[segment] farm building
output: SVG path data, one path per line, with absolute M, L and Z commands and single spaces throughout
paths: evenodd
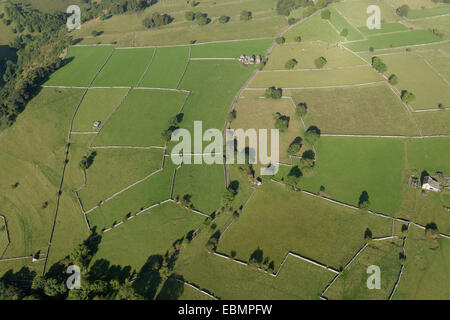
M 441 188 L 440 183 L 435 180 L 431 177 L 430 176 L 426 176 L 423 181 L 422 188 L 422 189 L 436 192 L 440 192 L 441 190 Z

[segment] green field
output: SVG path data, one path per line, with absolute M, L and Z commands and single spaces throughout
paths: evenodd
M 177 115 L 186 98 L 187 93 L 161 90 L 132 90 L 123 103 L 111 117 L 93 143 L 97 146 L 106 145 L 146 146 L 161 146 L 165 144 L 161 137 L 161 133 L 165 130 L 169 128 L 169 119 Z
M 397 16 L 394 9 L 385 1 L 371 0 L 362 0 L 360 1 L 348 1 L 336 3 L 334 7 L 343 15 L 355 26 L 361 26 L 366 25 L 366 22 L 369 16 L 366 12 L 367 8 L 371 5 L 375 5 L 380 6 L 382 23 L 394 22 L 401 19 L 401 17 Z
M 330 46 L 323 43 L 315 42 L 313 43 L 290 43 L 283 45 L 278 45 L 274 47 L 269 57 L 268 62 L 264 68 L 264 70 L 284 70 L 286 62 L 290 59 L 296 59 L 298 62 L 294 69 L 303 69 L 316 68 L 314 60 L 323 55 L 327 60 L 326 68 L 349 66 L 363 65 L 364 61 L 355 55 L 344 49 L 334 46 Z
M 273 42 L 273 38 L 268 39 L 246 40 L 242 41 L 224 42 L 211 43 L 195 45 L 192 46 L 192 51 L 191 58 L 239 58 L 241 54 L 250 55 L 259 55 L 263 56 L 267 50 Z
M 339 32 L 342 32 L 343 28 L 348 30 L 348 34 L 345 38 L 349 41 L 358 40 L 363 39 L 363 38 L 362 34 L 349 23 L 335 8 L 332 7 L 328 9 L 331 12 L 330 21 Z
M 399 206 L 401 197 L 401 180 L 404 163 L 403 147 L 401 141 L 393 139 L 338 137 L 321 137 L 317 150 L 318 158 L 315 169 L 316 175 L 309 178 L 302 178 L 299 184 L 301 188 L 314 192 L 318 192 L 321 185 L 325 186 L 325 192 L 332 198 L 353 205 L 358 205 L 359 197 L 364 190 L 368 192 L 370 204 L 370 209 L 390 215 L 394 215 Z
M 189 231 L 197 229 L 204 219 L 204 217 L 182 208 L 173 203 L 167 203 L 156 207 L 126 222 L 122 225 L 104 234 L 101 240 L 98 251 L 93 259 L 93 264 L 97 260 L 107 260 L 111 265 L 128 266 L 137 271 L 143 266 L 149 256 L 158 254 L 163 256 L 176 240 L 181 238 L 186 235 Z
M 449 125 L 450 119 L 450 114 L 449 109 L 445 111 L 438 111 L 422 112 L 414 113 L 414 117 L 416 120 L 424 135 L 433 135 L 446 134 L 450 134 L 450 129 Z
M 397 239 L 395 240 L 373 241 L 364 249 L 353 263 L 343 272 L 326 293 L 326 298 L 334 300 L 387 300 L 394 287 L 400 271 L 401 264 L 399 258 L 399 253 L 402 252 L 402 241 Z M 381 286 L 380 290 L 372 289 L 367 289 L 367 268 L 373 265 L 380 267 L 381 275 Z
M 149 69 L 142 81 L 141 86 L 144 87 L 169 88 L 176 88 L 187 65 L 189 56 L 189 48 L 181 46 L 179 47 L 165 47 L 157 48 L 155 56 Z
M 155 49 L 151 48 L 140 48 L 138 49 L 131 49 L 115 50 L 110 59 L 93 83 L 94 86 L 136 86 L 144 73 L 152 58 Z
M 101 121 L 101 125 L 103 125 L 111 112 L 119 105 L 128 90 L 126 89 L 90 89 L 87 93 L 82 102 L 74 120 L 73 131 L 87 132 L 94 131 L 93 124 L 97 121 Z
M 407 260 L 402 278 L 393 299 L 399 300 L 410 299 L 446 299 L 449 293 L 450 283 L 448 275 L 448 266 L 450 262 L 450 244 L 449 239 L 441 238 L 437 240 L 432 240 L 426 237 L 424 231 L 413 226 L 409 232 L 406 247 L 406 254 Z
M 425 170 L 429 172 L 434 172 L 439 171 L 450 175 L 450 164 L 448 160 L 450 156 L 450 139 L 446 138 L 432 138 L 428 139 L 412 139 L 407 142 L 408 162 L 414 167 L 420 170 Z
M 405 53 L 385 56 L 382 56 L 382 59 L 388 68 L 387 75 L 394 74 L 398 76 L 398 83 L 396 86 L 398 90 L 407 90 L 416 96 L 416 100 L 410 103 L 415 109 L 435 109 L 440 103 L 446 106 L 450 106 L 450 92 L 449 87 L 439 76 L 434 70 L 430 68 L 420 56 Z
M 393 23 L 382 23 L 381 25 L 381 29 L 374 29 L 370 30 L 367 26 L 363 26 L 357 28 L 366 35 L 372 35 L 382 33 L 396 32 L 409 30 L 408 29 L 405 25 L 395 22 Z
M 113 46 L 93 46 L 89 47 L 69 47 L 64 66 L 52 74 L 49 79 L 45 84 L 47 85 L 68 86 L 88 86 L 96 73 L 100 70 L 101 66 L 105 63 L 108 57 L 114 49 Z
M 302 42 L 309 41 L 315 41 L 319 40 L 324 41 L 328 43 L 334 43 L 339 41 L 340 37 L 338 33 L 334 30 L 326 20 L 321 19 L 320 15 L 315 15 L 303 21 L 288 31 L 284 36 L 287 42 L 293 42 L 295 38 L 300 35 Z
M 141 210 L 170 198 L 171 185 L 172 181 L 174 166 L 167 161 L 164 170 L 157 173 L 129 189 L 121 193 L 109 201 L 102 204 L 101 206 L 86 215 L 92 228 L 96 228 L 97 231 L 111 227 L 113 224 L 121 222 L 127 214 L 133 215 Z
M 411 30 L 413 31 L 395 33 L 389 34 L 382 34 L 370 36 L 368 40 L 357 41 L 345 44 L 346 47 L 356 52 L 369 51 L 370 47 L 376 50 L 388 48 L 409 46 L 421 44 L 425 44 L 442 41 L 440 37 L 426 30 Z
M 359 68 L 349 69 L 316 70 L 312 71 L 304 70 L 300 71 L 278 72 L 260 72 L 249 85 L 250 88 L 266 88 L 272 86 L 285 88 L 312 87 L 317 87 L 343 85 L 365 84 L 368 83 L 381 81 L 383 79 L 373 69 L 368 66 L 364 66 Z
M 284 256 L 291 251 L 337 269 L 347 263 L 350 258 L 364 245 L 364 231 L 368 228 L 372 231 L 375 237 L 389 235 L 391 222 L 385 219 L 337 205 L 308 195 L 290 191 L 286 187 L 273 183 L 268 183 L 256 191 L 237 221 L 222 235 L 217 251 L 229 255 L 231 251 L 235 250 L 239 259 L 248 261 L 253 252 L 258 248 L 263 250 L 263 255 L 274 261 L 277 271 Z M 341 238 L 340 234 L 347 234 Z
M 7 229 L 3 219 L 1 217 L 0 220 L 0 257 L 1 257 L 8 244 Z
M 434 29 L 438 31 L 442 36 L 442 40 L 446 40 L 450 39 L 450 20 L 448 15 L 443 16 L 435 17 L 431 19 L 425 19 L 409 20 L 405 23 L 408 27 L 412 27 L 416 29 L 425 29 L 430 30 Z
M 360 88 L 336 88 L 315 90 L 293 90 L 287 94 L 293 95 L 295 103 L 306 102 L 308 107 L 306 116 L 304 118 L 307 128 L 311 125 L 316 125 L 321 129 L 323 133 L 338 134 L 370 134 L 414 136 L 419 134 L 413 120 L 394 93 L 384 84 L 362 87 Z
M 412 10 L 408 12 L 408 18 L 413 19 L 423 18 L 436 16 L 443 15 L 449 15 L 450 13 L 450 5 L 446 5 L 446 6 L 437 7 L 433 8 L 427 8 L 416 10 Z

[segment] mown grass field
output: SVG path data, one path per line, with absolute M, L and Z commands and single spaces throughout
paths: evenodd
M 329 20 L 340 33 L 343 29 L 347 29 L 348 30 L 348 34 L 345 38 L 349 41 L 358 40 L 363 39 L 363 35 L 348 22 L 335 8 L 331 7 L 328 9 L 331 13 L 330 20 Z
M 422 112 L 414 113 L 414 117 L 416 120 L 424 135 L 433 135 L 446 134 L 450 134 L 450 129 L 449 125 L 450 119 L 450 109 L 445 111 L 438 111 Z
M 264 70 L 284 70 L 286 62 L 290 59 L 296 59 L 298 63 L 293 69 L 303 69 L 316 68 L 314 60 L 321 56 L 325 57 L 327 61 L 325 68 L 331 68 L 349 66 L 363 65 L 364 61 L 345 49 L 319 42 L 312 43 L 291 43 L 275 46 L 270 54 L 268 62 L 264 68 Z
M 398 208 L 400 203 L 402 187 L 402 172 L 404 165 L 403 144 L 397 139 L 390 139 L 339 137 L 321 137 L 317 148 L 318 158 L 315 169 L 316 175 L 302 178 L 299 183 L 300 187 L 312 192 L 318 192 L 321 185 L 325 186 L 325 191 L 331 198 L 357 206 L 361 193 L 367 190 L 369 197 L 370 209 L 390 215 L 394 215 Z
M 91 228 L 95 227 L 97 231 L 111 227 L 115 223 L 122 221 L 127 214 L 133 215 L 141 210 L 170 198 L 170 194 L 174 167 L 174 165 L 167 161 L 164 169 L 138 184 L 127 190 L 121 193 L 109 201 L 104 203 L 99 207 L 94 210 L 87 215 Z
M 441 238 L 437 240 L 431 240 L 425 236 L 425 231 L 415 227 L 411 227 L 408 233 L 408 237 L 406 247 L 406 255 L 407 259 L 402 278 L 393 299 L 397 300 L 412 299 L 444 299 L 449 296 L 450 281 L 448 274 L 448 266 L 450 262 L 450 244 L 449 239 Z
M 302 42 L 309 41 L 315 41 L 319 40 L 324 41 L 328 43 L 334 43 L 339 41 L 341 37 L 330 25 L 326 20 L 320 18 L 320 14 L 317 14 L 308 18 L 288 31 L 284 36 L 287 42 L 293 42 L 297 36 L 301 37 Z
M 30 102 L 25 112 L 21 114 L 13 127 L 8 128 L 0 138 L 0 165 L 8 170 L 4 171 L 0 184 L 0 212 L 7 218 L 11 241 L 5 257 L 12 257 L 32 254 L 39 250 L 44 251 L 47 246 L 55 209 L 60 176 L 63 165 L 63 157 L 57 157 L 65 147 L 65 138 L 69 129 L 69 121 L 82 94 L 82 90 L 68 89 L 42 89 L 39 95 Z M 67 207 L 67 220 L 75 226 L 78 212 L 73 211 Z M 65 197 L 62 202 L 70 203 L 72 199 Z M 43 208 L 46 201 L 48 206 Z
M 108 232 L 103 235 L 98 250 L 93 259 L 93 265 L 98 260 L 103 259 L 109 261 L 111 265 L 131 266 L 132 270 L 139 271 L 146 261 L 149 256 L 158 254 L 163 256 L 176 240 L 185 236 L 189 231 L 197 229 L 203 223 L 204 217 L 182 208 L 174 203 L 165 203 L 150 210 L 126 222 L 122 225 Z
M 405 23 L 408 27 L 412 27 L 418 29 L 434 29 L 438 31 L 442 36 L 442 40 L 448 40 L 450 37 L 450 20 L 448 15 L 440 16 L 429 19 L 425 19 L 409 20 Z
M 247 262 L 252 254 L 258 248 L 262 250 L 264 257 L 269 257 L 269 261 L 274 260 L 276 271 L 289 250 L 337 269 L 347 263 L 350 258 L 364 245 L 364 231 L 368 228 L 373 232 L 374 236 L 384 236 L 389 234 L 391 221 L 328 202 L 302 193 L 290 191 L 284 186 L 270 182 L 257 190 L 236 222 L 222 235 L 217 251 L 229 255 L 232 250 L 236 251 L 236 257 Z M 346 238 L 340 235 L 346 233 Z
M 361 26 L 366 25 L 366 22 L 369 16 L 366 12 L 367 8 L 371 5 L 375 5 L 380 6 L 382 23 L 394 22 L 403 19 L 395 14 L 395 9 L 388 4 L 384 1 L 372 0 L 362 0 L 360 1 L 341 2 L 334 4 L 334 7 L 346 18 L 355 26 Z
M 266 51 L 270 47 L 273 42 L 272 38 L 264 39 L 248 40 L 228 42 L 222 42 L 202 44 L 192 46 L 191 58 L 239 58 L 241 54 L 250 55 L 259 55 L 264 56 Z
M 404 25 L 396 22 L 392 22 L 394 23 L 382 23 L 381 25 L 381 29 L 374 29 L 370 30 L 367 26 L 361 26 L 357 28 L 364 34 L 367 35 L 377 35 L 375 34 L 394 32 L 405 31 L 409 29 Z
M 381 34 L 369 36 L 369 40 L 355 41 L 357 42 L 346 43 L 345 46 L 351 50 L 356 52 L 369 51 L 371 47 L 376 50 L 381 49 L 388 48 L 409 46 L 414 45 L 421 44 L 425 44 L 442 41 L 440 37 L 427 30 L 411 30 L 411 31 L 395 33 L 385 34 Z
M 443 6 L 431 8 L 422 8 L 424 9 L 413 10 L 409 11 L 407 17 L 411 19 L 415 19 L 422 18 L 437 16 L 442 15 L 446 15 L 450 14 L 450 5 L 445 5 L 447 6 Z
M 89 89 L 82 102 L 74 120 L 73 131 L 86 132 L 96 131 L 95 130 L 92 125 L 97 121 L 101 121 L 101 126 L 104 124 L 109 115 L 120 103 L 129 89 Z
M 284 72 L 286 71 L 272 72 L 260 72 L 249 85 L 250 88 L 266 88 L 272 86 L 286 88 L 315 87 L 363 84 L 381 81 L 383 79 L 373 69 L 368 66 L 363 67 L 350 69 L 314 70 L 311 71 L 307 70 Z
M 306 126 L 315 125 L 321 129 L 322 133 L 339 134 L 370 134 L 393 135 L 401 135 L 410 136 L 419 134 L 413 120 L 394 93 L 384 84 L 380 84 L 373 86 L 367 86 L 359 88 L 341 88 L 305 90 L 293 90 L 289 92 L 297 103 L 303 102 L 307 103 L 307 113 L 304 119 Z
M 405 53 L 392 55 L 382 56 L 382 59 L 387 66 L 388 70 L 386 74 L 396 74 L 398 78 L 398 83 L 396 86 L 398 90 L 407 90 L 416 96 L 416 100 L 410 103 L 415 109 L 430 109 L 437 108 L 440 103 L 446 106 L 450 106 L 450 92 L 449 87 L 439 76 L 434 70 L 430 68 L 420 56 Z
M 412 139 L 407 142 L 408 161 L 410 165 L 420 170 L 420 171 L 425 170 L 429 172 L 435 172 L 439 171 L 450 175 L 450 164 L 448 160 L 450 156 L 450 139 L 446 138 L 430 138 L 428 139 Z
M 163 146 L 164 142 L 160 134 L 165 130 L 169 128 L 169 119 L 177 115 L 186 98 L 187 93 L 161 90 L 132 90 L 123 103 L 106 123 L 94 142 L 95 146 L 110 145 L 143 146 Z
M 437 225 L 440 231 L 445 234 L 450 234 L 450 218 L 447 211 L 446 211 L 445 207 L 450 206 L 448 199 L 450 196 L 450 191 L 443 189 L 445 190 L 439 193 L 429 192 L 423 195 L 420 190 L 416 194 L 415 200 L 414 204 L 415 208 L 413 215 L 412 214 L 413 219 L 422 225 L 426 225 L 433 222 Z
M 446 54 L 444 50 L 442 50 L 446 48 L 443 45 L 442 48 L 438 48 L 437 50 L 422 52 L 419 53 L 421 57 L 422 57 L 428 61 L 446 80 L 450 82 L 450 66 L 449 61 L 450 55 Z M 450 23 L 449 25 L 449 31 L 450 29 Z
M 85 209 L 90 209 L 113 194 L 125 188 L 140 179 L 161 168 L 163 150 L 159 149 L 142 150 L 124 149 L 98 149 L 93 163 L 86 171 L 87 184 L 78 192 Z
M 109 61 L 98 75 L 93 84 L 95 86 L 136 86 L 144 73 L 151 60 L 154 53 L 155 48 L 141 48 L 137 49 L 131 49 L 115 50 Z
M 399 7 L 406 4 L 407 5 L 412 9 L 416 9 L 429 8 L 442 6 L 445 4 L 439 3 L 435 3 L 434 1 L 424 0 L 389 0 L 389 2 L 396 6 L 394 7 Z
M 198 164 L 191 163 L 193 164 L 182 164 L 181 168 L 177 170 L 175 181 L 173 197 L 176 199 L 181 199 L 186 194 L 191 196 L 191 202 L 194 206 L 194 208 L 208 215 L 213 213 L 220 207 L 222 195 L 225 190 L 225 178 L 223 165 L 215 164 L 216 165 Z M 166 161 L 172 161 L 169 157 Z
M 64 66 L 52 74 L 49 79 L 45 84 L 47 85 L 68 86 L 88 86 L 96 73 L 100 70 L 100 68 L 106 61 L 108 57 L 114 49 L 113 46 L 93 46 L 89 47 L 69 47 Z
M 189 57 L 189 47 L 166 47 L 156 48 L 157 51 L 148 71 L 144 77 L 140 85 L 143 87 L 170 88 L 176 88 L 186 68 Z
M 343 272 L 326 293 L 326 298 L 334 300 L 387 300 L 393 289 L 399 273 L 401 266 L 398 253 L 402 252 L 402 241 L 397 239 L 393 241 L 389 240 L 379 241 L 374 241 L 370 243 L 351 265 Z M 379 266 L 381 273 L 381 286 L 380 290 L 368 289 L 366 283 L 369 276 L 367 273 L 367 268 L 373 265 Z

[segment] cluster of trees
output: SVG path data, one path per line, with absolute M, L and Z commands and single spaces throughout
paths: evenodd
M 407 90 L 402 90 L 401 95 L 401 100 L 407 104 L 415 100 L 416 99 L 415 95 Z
M 319 128 L 315 126 L 311 126 L 306 130 L 305 135 L 305 140 L 312 145 L 315 144 L 319 140 L 321 132 Z
M 154 12 L 151 17 L 146 17 L 142 22 L 144 26 L 148 29 L 155 28 L 172 23 L 173 19 L 170 15 L 163 13 L 165 14 L 160 14 L 156 12 Z
M 322 56 L 314 60 L 314 63 L 317 69 L 318 67 L 318 69 L 322 68 L 326 65 L 327 61 L 325 57 Z
M 209 18 L 207 13 L 189 11 L 185 13 L 185 19 L 189 21 L 193 21 L 195 20 L 200 25 L 205 25 L 211 22 L 211 19 Z
M 267 88 L 265 92 L 265 98 L 278 99 L 280 99 L 282 96 L 282 88 L 277 88 L 274 86 Z
M 291 69 L 295 68 L 295 67 L 298 63 L 298 61 L 296 59 L 292 58 L 293 59 L 289 59 L 285 64 L 285 68 L 287 69 Z
M 396 14 L 400 16 L 406 17 L 408 14 L 409 10 L 409 6 L 405 4 L 401 6 L 396 9 Z
M 79 165 L 82 170 L 86 170 L 87 169 L 92 165 L 97 154 L 97 152 L 96 151 L 92 151 L 87 157 L 86 155 L 82 157 L 82 159 L 79 164 Z
M 169 119 L 168 124 L 169 122 L 169 128 L 161 133 L 161 137 L 164 141 L 165 142 L 169 142 L 171 139 L 172 134 L 175 130 L 179 128 L 179 124 L 183 121 L 184 115 L 183 113 L 180 113 L 175 116 Z
M 297 104 L 296 109 L 296 115 L 300 118 L 304 117 L 307 113 L 307 104 L 305 102 L 301 102 Z
M 303 16 L 305 17 L 309 16 L 315 12 L 325 7 L 333 1 L 331 0 L 315 0 L 317 1 L 309 0 L 278 0 L 276 8 L 278 15 L 290 16 L 291 11 L 301 7 L 306 9 L 303 12 Z
M 62 65 L 61 53 L 72 42 L 64 27 L 66 23 L 66 18 L 65 14 L 59 13 L 43 13 L 38 10 L 16 4 L 8 4 L 5 9 L 6 14 L 3 18 L 15 24 L 18 29 L 26 28 L 30 33 L 25 35 L 21 34 L 12 41 L 9 46 L 16 50 L 17 59 L 7 60 L 3 68 L 4 69 L 3 80 L 6 83 L 0 91 L 0 121 L 5 125 L 9 126 L 13 124 L 18 116 L 25 108 L 26 104 L 36 93 L 39 86 L 48 76 Z
M 282 37 L 277 37 L 275 40 L 277 44 L 284 44 L 286 41 L 285 37 L 281 36 Z
M 242 12 L 241 10 L 240 16 L 240 20 L 242 20 L 247 21 L 252 19 L 252 13 L 251 11 L 243 10 Z
M 157 2 L 156 0 L 104 0 L 100 1 L 86 0 L 82 0 L 89 5 L 82 7 L 81 17 L 81 21 L 84 22 L 97 18 L 99 18 L 103 20 L 108 18 L 113 15 L 122 14 L 126 12 L 137 12 L 141 11 Z
M 289 126 L 290 117 L 283 115 L 278 112 L 277 112 L 273 114 L 274 120 L 275 118 L 275 123 L 274 128 L 279 130 L 281 132 L 286 132 Z
M 225 190 L 222 196 L 221 203 L 222 208 L 226 210 L 232 210 L 232 205 L 235 198 L 238 193 L 239 189 L 239 182 L 235 180 L 231 182 L 229 187 Z
M 302 138 L 298 136 L 292 141 L 288 148 L 287 153 L 288 155 L 293 156 L 297 155 L 300 151 L 302 146 Z
M 378 57 L 374 56 L 373 58 L 372 56 L 372 67 L 376 70 L 381 73 L 383 73 L 387 71 L 387 67 L 385 63 L 384 63 L 380 57 Z
M 271 260 L 269 256 L 264 257 L 263 250 L 258 247 L 250 256 L 249 259 L 249 265 L 255 267 L 260 268 L 270 273 L 274 273 L 275 264 L 273 260 Z

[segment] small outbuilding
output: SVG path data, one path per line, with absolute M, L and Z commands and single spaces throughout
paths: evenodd
M 440 192 L 441 190 L 441 186 L 439 182 L 435 180 L 430 176 L 426 176 L 423 180 L 422 189 L 425 190 L 436 192 Z
M 102 121 L 96 121 L 95 123 L 94 121 L 93 128 L 93 129 L 97 129 L 100 128 L 101 122 Z

